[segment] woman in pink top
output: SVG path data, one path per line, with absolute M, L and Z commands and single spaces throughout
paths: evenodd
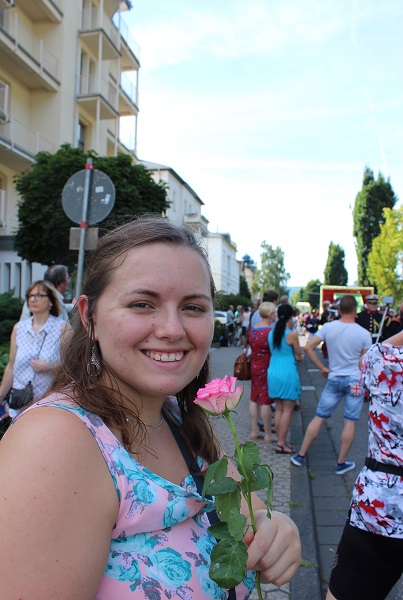
M 27 409 L 11 427 L 0 444 L 0 481 L 2 514 L 7 514 L 0 538 L 0 562 L 1 594 L 3 598 L 106 600 L 227 598 L 227 593 L 210 580 L 208 572 L 214 539 L 208 531 L 212 501 L 201 497 L 200 478 L 209 463 L 215 460 L 220 450 L 204 411 L 193 403 L 197 389 L 208 381 L 208 353 L 213 334 L 213 310 L 214 285 L 205 255 L 190 232 L 160 218 L 144 218 L 125 225 L 102 237 L 89 265 L 87 279 L 73 322 L 73 330 L 62 349 L 62 361 L 50 393 Z M 256 497 L 253 503 L 258 530 L 255 537 L 247 533 L 248 570 L 242 583 L 230 593 L 232 597 L 247 599 L 254 585 L 255 570 L 261 570 L 263 578 L 281 585 L 290 579 L 301 561 L 298 533 L 289 518 L 274 512 L 269 521 L 264 504 Z

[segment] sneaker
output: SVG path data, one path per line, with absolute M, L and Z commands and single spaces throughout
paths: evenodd
M 355 468 L 356 465 L 354 461 L 348 462 L 350 461 L 346 461 L 345 463 L 339 464 L 336 465 L 335 473 L 338 475 L 341 475 Z
M 300 456 L 297 452 L 297 454 L 295 454 L 290 457 L 290 462 L 291 460 L 292 464 L 298 467 L 302 467 L 304 464 L 304 457 Z

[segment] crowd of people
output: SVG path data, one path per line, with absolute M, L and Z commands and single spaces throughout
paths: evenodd
M 261 412 L 265 443 L 273 440 L 268 415 L 275 409 L 276 452 L 290 454 L 290 462 L 297 467 L 303 467 L 308 450 L 316 451 L 314 443 L 323 425 L 334 413 L 338 405 L 344 400 L 344 420 L 335 474 L 342 475 L 356 468 L 355 462 L 347 459 L 354 439 L 356 426 L 365 400 L 369 402 L 368 439 L 368 455 L 355 483 L 349 511 L 330 577 L 327 600 L 385 599 L 403 572 L 403 307 L 398 315 L 388 305 L 380 305 L 377 294 L 368 294 L 360 312 L 354 295 L 346 294 L 333 303 L 325 301 L 321 315 L 316 309 L 305 318 L 306 337 L 305 354 L 327 381 L 318 404 L 315 416 L 308 425 L 300 448 L 297 453 L 287 441 L 287 434 L 295 400 L 300 397 L 297 361 L 303 358 L 293 322 L 293 308 L 286 303 L 278 305 L 274 292 L 270 290 L 270 299 L 274 304 L 263 302 L 252 315 L 249 336 L 251 352 L 251 386 L 250 411 L 253 440 L 258 437 L 258 410 Z M 322 348 L 322 360 L 316 350 Z

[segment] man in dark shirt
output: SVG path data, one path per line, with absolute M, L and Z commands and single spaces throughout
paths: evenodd
M 369 331 L 371 335 L 373 343 L 375 343 L 379 332 L 380 324 L 382 319 L 382 315 L 377 309 L 379 297 L 375 294 L 371 294 L 365 297 L 365 304 L 363 310 L 358 314 L 357 319 L 357 323 Z

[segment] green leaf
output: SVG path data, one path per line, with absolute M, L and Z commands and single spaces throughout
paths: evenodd
M 233 479 L 229 477 L 225 477 L 220 481 L 215 481 L 210 484 L 208 488 L 208 492 L 213 495 L 225 494 L 229 492 L 234 492 L 238 487 L 238 483 Z
M 241 445 L 243 452 L 243 456 L 247 455 L 250 462 L 254 465 L 260 464 L 261 460 L 258 446 L 253 442 L 249 441 L 248 441 Z
M 242 541 L 245 534 L 246 519 L 243 514 L 231 508 L 228 523 L 228 530 L 230 534 L 234 539 L 236 541 Z
M 259 465 L 254 467 L 253 471 L 250 473 L 248 481 L 244 480 L 241 483 L 241 488 L 243 492 L 255 491 L 267 488 L 272 487 L 272 483 L 273 477 L 271 469 L 268 465 Z
M 227 523 L 220 521 L 219 521 L 208 528 L 209 533 L 214 537 L 218 539 L 220 539 L 229 538 L 230 536 Z
M 234 511 L 240 512 L 241 500 L 241 493 L 240 488 L 238 485 L 234 492 L 221 495 L 216 495 L 215 500 L 215 505 L 218 518 L 222 521 L 228 522 L 231 516 L 231 510 L 236 510 Z
M 221 481 L 227 472 L 228 466 L 228 459 L 225 455 L 224 457 L 210 465 L 207 470 L 204 481 L 202 492 L 202 497 L 204 498 L 207 492 L 214 493 L 209 490 L 210 483 L 215 479 L 217 481 Z
M 246 571 L 247 551 L 245 544 L 242 542 L 235 543 L 230 540 L 221 540 L 218 544 L 214 546 L 211 555 L 211 563 L 209 572 L 210 578 L 218 584 L 221 588 L 228 589 L 237 585 L 242 581 Z

